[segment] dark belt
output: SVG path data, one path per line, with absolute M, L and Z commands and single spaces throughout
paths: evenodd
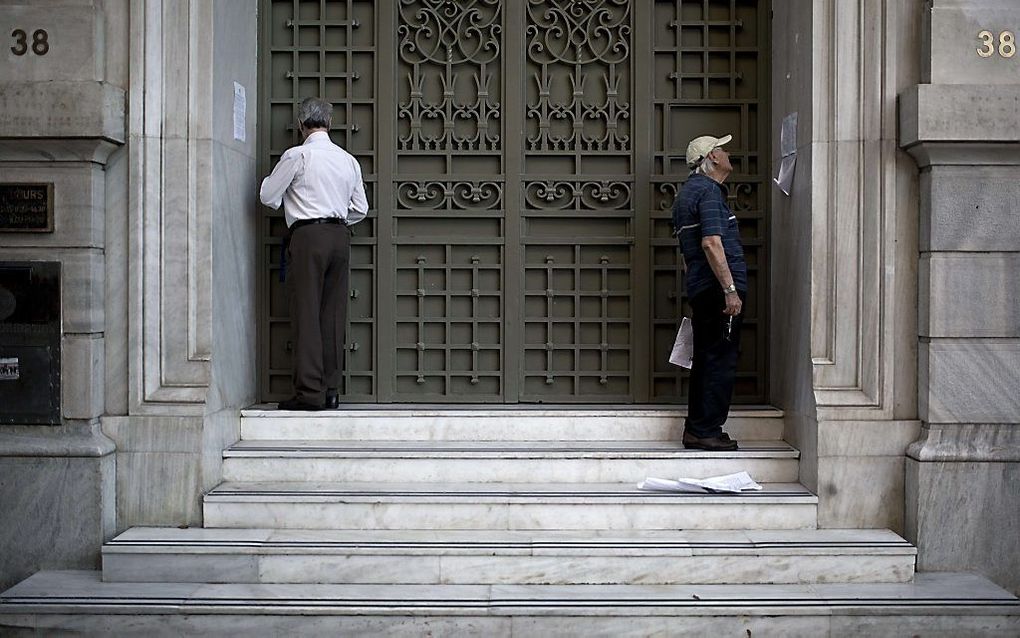
M 288 229 L 288 234 L 291 234 L 300 227 L 315 224 L 340 224 L 344 222 L 338 217 L 325 217 L 323 218 L 301 219 L 295 221 Z
M 353 231 L 347 223 L 338 217 L 327 217 L 323 218 L 300 219 L 295 221 L 288 229 L 286 234 L 282 237 L 279 282 L 284 283 L 286 278 L 286 254 L 293 234 L 299 227 L 316 224 L 331 224 L 338 225 L 342 224 L 350 230 L 353 236 Z

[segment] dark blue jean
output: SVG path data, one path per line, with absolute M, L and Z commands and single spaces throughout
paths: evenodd
M 730 317 L 722 312 L 725 308 L 725 296 L 720 287 L 713 287 L 691 298 L 693 338 L 694 349 L 689 390 L 688 416 L 684 426 L 688 433 L 699 438 L 717 437 L 723 432 L 722 427 L 726 420 L 731 402 L 735 380 L 743 313 L 733 317 L 730 326 Z M 739 292 L 742 303 L 746 300 L 746 293 Z

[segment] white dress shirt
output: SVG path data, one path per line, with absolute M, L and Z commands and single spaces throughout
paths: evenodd
M 315 131 L 301 145 L 290 148 L 282 156 L 270 175 L 263 180 L 260 190 L 260 200 L 265 205 L 277 210 L 283 203 L 286 222 L 289 228 L 296 220 L 332 217 L 337 217 L 349 224 L 357 223 L 367 216 L 368 206 L 360 165 L 352 155 L 332 142 L 325 131 Z

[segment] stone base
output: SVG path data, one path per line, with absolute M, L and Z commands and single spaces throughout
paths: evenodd
M 904 453 L 910 443 L 917 438 L 921 422 L 910 420 L 860 421 L 840 421 L 820 420 L 818 424 L 817 457 L 819 512 L 819 526 L 825 528 L 888 528 L 901 534 L 904 528 L 903 497 L 904 488 L 903 475 Z
M 120 530 L 139 525 L 183 525 L 200 526 L 202 522 L 201 501 L 203 493 L 221 481 L 222 450 L 239 439 L 238 409 L 225 409 L 212 414 L 192 416 L 107 416 L 102 419 L 103 432 L 117 444 L 117 520 Z
M 8 587 L 38 571 L 46 569 L 97 568 L 100 562 L 100 547 L 115 534 L 114 484 L 115 470 L 114 444 L 98 432 L 98 428 L 66 426 L 50 428 L 14 427 L 0 432 L 0 510 L 3 514 L 3 523 L 0 527 L 0 589 Z
M 906 463 L 906 537 L 918 547 L 918 570 L 948 570 L 963 569 L 980 572 L 1014 593 L 1020 592 L 1020 490 L 1020 425 L 963 425 L 925 428 L 921 440 L 912 445 Z

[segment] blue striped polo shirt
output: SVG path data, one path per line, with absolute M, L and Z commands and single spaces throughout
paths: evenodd
M 701 244 L 702 238 L 714 235 L 720 236 L 726 257 L 736 288 L 745 293 L 747 289 L 747 270 L 737 220 L 728 207 L 720 184 L 703 174 L 695 174 L 690 177 L 683 186 L 673 206 L 672 213 L 674 232 L 677 236 L 687 267 L 687 296 L 692 297 L 714 286 L 722 287 L 713 272 Z

